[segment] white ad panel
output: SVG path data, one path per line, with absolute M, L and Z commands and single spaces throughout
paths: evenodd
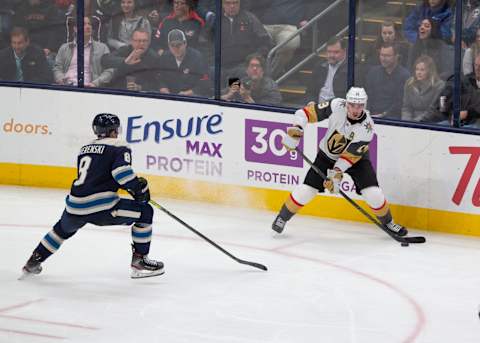
M 291 115 L 204 104 L 133 97 L 28 89 L 0 88 L 1 99 L 9 99 L 0 113 L 0 162 L 74 167 L 79 147 L 94 138 L 91 126 L 94 113 L 111 112 L 120 115 L 123 130 L 122 137 L 132 146 L 135 169 L 141 173 L 279 190 L 289 190 L 302 181 L 309 167 L 296 153 L 288 152 L 281 146 L 281 136 L 292 119 Z M 370 146 L 370 158 L 390 202 L 404 205 L 477 214 L 480 206 L 480 136 L 464 135 L 433 131 L 376 125 L 377 135 Z M 318 143 L 325 131 L 326 121 L 317 125 L 308 125 L 301 148 L 310 159 L 315 160 Z M 356 197 L 352 181 L 348 177 L 341 187 L 349 194 Z

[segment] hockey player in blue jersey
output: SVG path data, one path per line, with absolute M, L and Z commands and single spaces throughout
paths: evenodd
M 27 275 L 40 273 L 42 269 L 41 265 L 45 260 L 59 249 L 63 242 L 71 237 L 81 228 L 88 223 L 101 226 L 108 225 L 131 225 L 132 243 L 131 278 L 141 278 L 164 274 L 164 267 L 162 262 L 149 259 L 148 256 L 152 233 L 153 208 L 149 205 L 150 195 L 147 180 L 141 177 L 137 177 L 131 166 L 131 151 L 126 143 L 118 139 L 120 124 L 119 118 L 115 114 L 102 113 L 95 116 L 92 126 L 97 139 L 81 148 L 77 160 L 77 179 L 73 181 L 70 192 L 66 199 L 66 206 L 61 218 L 40 242 L 23 268 L 23 273 Z M 117 192 L 119 188 L 127 190 L 135 200 L 119 198 Z

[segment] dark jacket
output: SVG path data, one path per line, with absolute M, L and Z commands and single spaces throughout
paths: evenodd
M 462 121 L 462 125 L 469 125 L 474 123 L 480 119 L 480 90 L 476 83 L 475 73 L 471 73 L 463 77 L 461 81 L 461 98 L 460 111 L 467 110 L 468 114 L 466 119 Z M 438 122 L 446 120 L 452 115 L 453 109 L 453 100 L 454 78 L 453 76 L 447 80 L 446 85 L 436 101 L 434 101 L 429 110 L 419 121 L 424 122 Z M 445 103 L 446 111 L 441 113 L 440 108 L 440 99 L 441 95 L 446 97 Z
M 418 29 L 422 20 L 426 18 L 431 18 L 439 27 L 441 38 L 446 41 L 451 41 L 451 31 L 452 11 L 449 5 L 446 2 L 442 7 L 433 9 L 429 6 L 422 4 L 415 7 L 412 11 L 405 19 L 403 24 L 404 36 L 412 44 L 416 42 L 418 35 Z
M 407 69 L 399 65 L 395 68 L 391 74 L 388 74 L 383 66 L 379 65 L 371 68 L 368 73 L 366 79 L 366 91 L 369 97 L 367 105 L 369 110 L 373 115 L 382 114 L 382 117 L 399 119 L 401 116 L 401 112 L 404 90 L 404 86 L 406 81 L 410 75 Z
M 171 93 L 177 94 L 181 91 L 184 91 L 192 89 L 196 95 L 211 95 L 211 81 L 208 75 L 208 68 L 202 54 L 193 48 L 187 47 L 186 53 L 182 63 L 178 66 L 175 58 L 170 51 L 167 52 L 160 57 L 162 68 L 160 82 L 160 87 L 168 87 Z
M 280 105 L 282 100 L 281 94 L 275 81 L 269 77 L 264 76 L 262 79 L 255 83 L 247 77 L 242 78 L 241 83 L 245 86 L 250 89 L 250 95 L 255 103 L 259 104 Z M 244 100 L 239 93 L 236 93 L 230 101 L 244 102 Z M 222 94 L 226 94 L 229 90 L 227 88 L 222 91 Z
M 237 16 L 233 18 L 232 22 L 224 15 L 222 15 L 222 66 L 226 68 L 231 68 L 239 65 L 245 62 L 246 57 L 252 53 L 257 52 L 265 56 L 272 47 L 273 44 L 269 35 L 262 24 L 255 15 L 247 11 L 241 10 Z
M 328 62 L 324 61 L 319 61 L 315 66 L 312 75 L 311 79 L 307 86 L 306 95 L 306 102 L 311 101 L 318 101 L 319 94 L 321 89 L 324 85 L 328 72 Z M 339 67 L 336 72 L 333 79 L 333 87 L 334 97 L 343 98 L 345 97 L 347 90 L 347 60 L 346 58 Z
M 167 40 L 169 32 L 174 29 L 178 29 L 184 32 L 189 46 L 194 48 L 198 48 L 201 31 L 205 25 L 205 21 L 194 11 L 190 11 L 190 18 L 184 21 L 179 21 L 172 12 L 172 13 L 163 19 L 153 36 L 152 44 L 152 48 L 158 51 L 160 49 L 168 49 L 168 44 Z
M 250 80 L 251 88 L 251 96 L 255 102 L 255 103 L 260 104 L 280 105 L 282 100 L 281 94 L 275 81 L 269 77 L 264 76 L 258 83 L 254 83 Z M 248 79 L 242 79 L 242 83 L 248 84 Z
M 65 18 L 56 9 L 50 1 L 43 0 L 37 5 L 30 5 L 30 1 L 21 1 L 15 11 L 13 22 L 14 26 L 18 26 L 26 28 L 28 30 L 30 37 L 30 41 L 43 49 L 49 48 L 53 53 L 58 50 L 59 46 L 63 43 L 65 28 Z
M 111 53 L 103 56 L 101 61 L 104 69 L 111 68 L 115 68 L 112 84 L 114 88 L 125 89 L 126 87 L 126 77 L 131 76 L 135 77 L 135 83 L 139 84 L 142 88 L 142 91 L 159 91 L 159 86 L 158 75 L 161 66 L 159 57 L 153 49 L 148 49 L 141 58 L 141 62 L 133 65 L 129 65 L 124 62 L 127 56 L 131 53 L 133 49 L 131 45 L 127 45 Z
M 32 44 L 30 44 L 26 49 L 25 55 L 21 62 L 23 73 L 23 78 L 25 82 L 40 83 L 52 83 L 53 79 L 53 73 L 47 63 L 44 52 L 38 47 Z M 0 79 L 10 81 L 16 81 L 16 64 L 14 52 L 11 47 L 7 47 L 7 48 L 0 50 L 0 74 Z

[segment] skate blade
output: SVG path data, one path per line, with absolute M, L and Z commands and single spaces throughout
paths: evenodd
M 133 279 L 135 279 L 151 277 L 162 275 L 163 275 L 165 271 L 164 270 L 163 268 L 159 270 L 155 271 L 142 271 L 135 269 L 132 268 L 130 277 Z
M 29 279 L 33 278 L 36 274 L 28 272 L 22 271 L 22 275 L 16 279 L 20 281 Z

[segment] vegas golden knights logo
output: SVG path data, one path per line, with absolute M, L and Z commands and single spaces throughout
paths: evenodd
M 335 131 L 329 138 L 327 142 L 327 145 L 330 153 L 335 154 L 337 155 L 342 153 L 347 146 L 349 144 L 350 140 L 348 140 L 341 134 L 337 131 Z

